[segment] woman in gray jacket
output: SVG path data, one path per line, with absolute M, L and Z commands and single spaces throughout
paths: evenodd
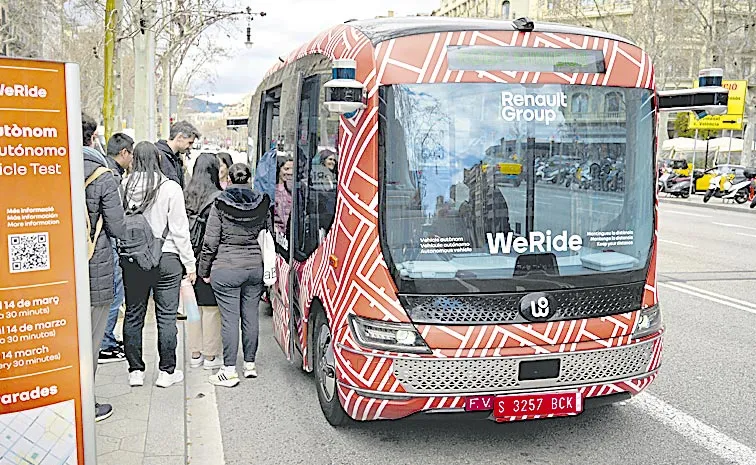
M 239 378 L 236 368 L 239 339 L 240 318 L 244 358 L 244 378 L 257 378 L 255 360 L 258 343 L 258 306 L 263 287 L 263 261 L 258 239 L 260 232 L 269 229 L 270 218 L 269 213 L 270 199 L 267 195 L 256 192 L 248 184 L 251 178 L 251 171 L 247 165 L 239 163 L 232 166 L 229 171 L 229 178 L 232 184 L 220 195 L 211 209 L 206 228 L 198 270 L 199 276 L 212 285 L 221 314 L 224 366 L 214 375 L 210 376 L 210 383 L 231 388 L 239 384 Z
M 123 277 L 126 301 L 126 310 L 123 329 L 125 354 L 129 365 L 129 385 L 142 387 L 145 377 L 145 365 L 142 355 L 142 334 L 150 293 L 154 299 L 158 333 L 159 375 L 155 384 L 160 387 L 167 387 L 183 381 L 183 372 L 176 369 L 177 328 L 176 323 L 181 280 L 185 274 L 193 284 L 196 279 L 196 261 L 191 245 L 188 221 L 182 189 L 177 182 L 168 179 L 160 170 L 159 152 L 152 143 L 144 141 L 137 144 L 134 150 L 133 174 L 123 181 L 124 189 L 124 204 L 127 215 L 141 210 L 155 238 L 164 238 L 159 266 L 146 272 L 137 264 L 122 259 Z

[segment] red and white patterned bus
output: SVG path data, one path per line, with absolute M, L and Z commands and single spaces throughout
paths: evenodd
M 270 70 L 253 97 L 249 125 L 251 163 L 274 146 L 281 164 L 275 201 L 278 282 L 270 289 L 275 337 L 287 357 L 315 375 L 319 402 L 328 421 L 396 419 L 419 413 L 465 412 L 502 422 L 579 414 L 588 407 L 625 400 L 647 387 L 657 375 L 661 362 L 663 326 L 656 290 L 655 124 L 658 99 L 652 63 L 644 51 L 621 37 L 590 29 L 534 22 L 436 18 L 395 18 L 348 22 L 330 29 L 284 58 Z

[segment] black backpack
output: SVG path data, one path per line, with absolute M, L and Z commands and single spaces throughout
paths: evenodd
M 194 213 L 188 215 L 190 236 L 190 239 L 195 257 L 199 257 L 202 248 L 206 227 L 207 220 L 209 216 L 210 207 L 212 206 L 220 192 L 215 194 L 200 207 L 198 212 Z
M 152 229 L 143 213 L 148 206 L 143 205 L 139 207 L 127 208 L 127 201 L 124 197 L 125 221 L 125 234 L 123 239 L 118 240 L 117 249 L 121 261 L 136 263 L 143 271 L 150 271 L 159 266 L 162 253 L 162 248 L 169 231 L 167 223 L 161 238 L 154 236 Z M 154 189 L 158 190 L 162 183 Z

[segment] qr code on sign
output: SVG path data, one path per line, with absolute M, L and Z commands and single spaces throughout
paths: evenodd
M 50 267 L 49 233 L 40 233 L 8 235 L 10 272 L 15 273 L 49 270 Z

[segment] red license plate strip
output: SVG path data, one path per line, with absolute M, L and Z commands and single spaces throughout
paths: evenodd
M 577 391 L 564 391 L 560 392 L 524 394 L 501 396 L 494 397 L 494 405 L 493 414 L 496 419 L 505 419 L 564 416 L 579 415 L 583 409 L 583 400 L 581 394 Z

